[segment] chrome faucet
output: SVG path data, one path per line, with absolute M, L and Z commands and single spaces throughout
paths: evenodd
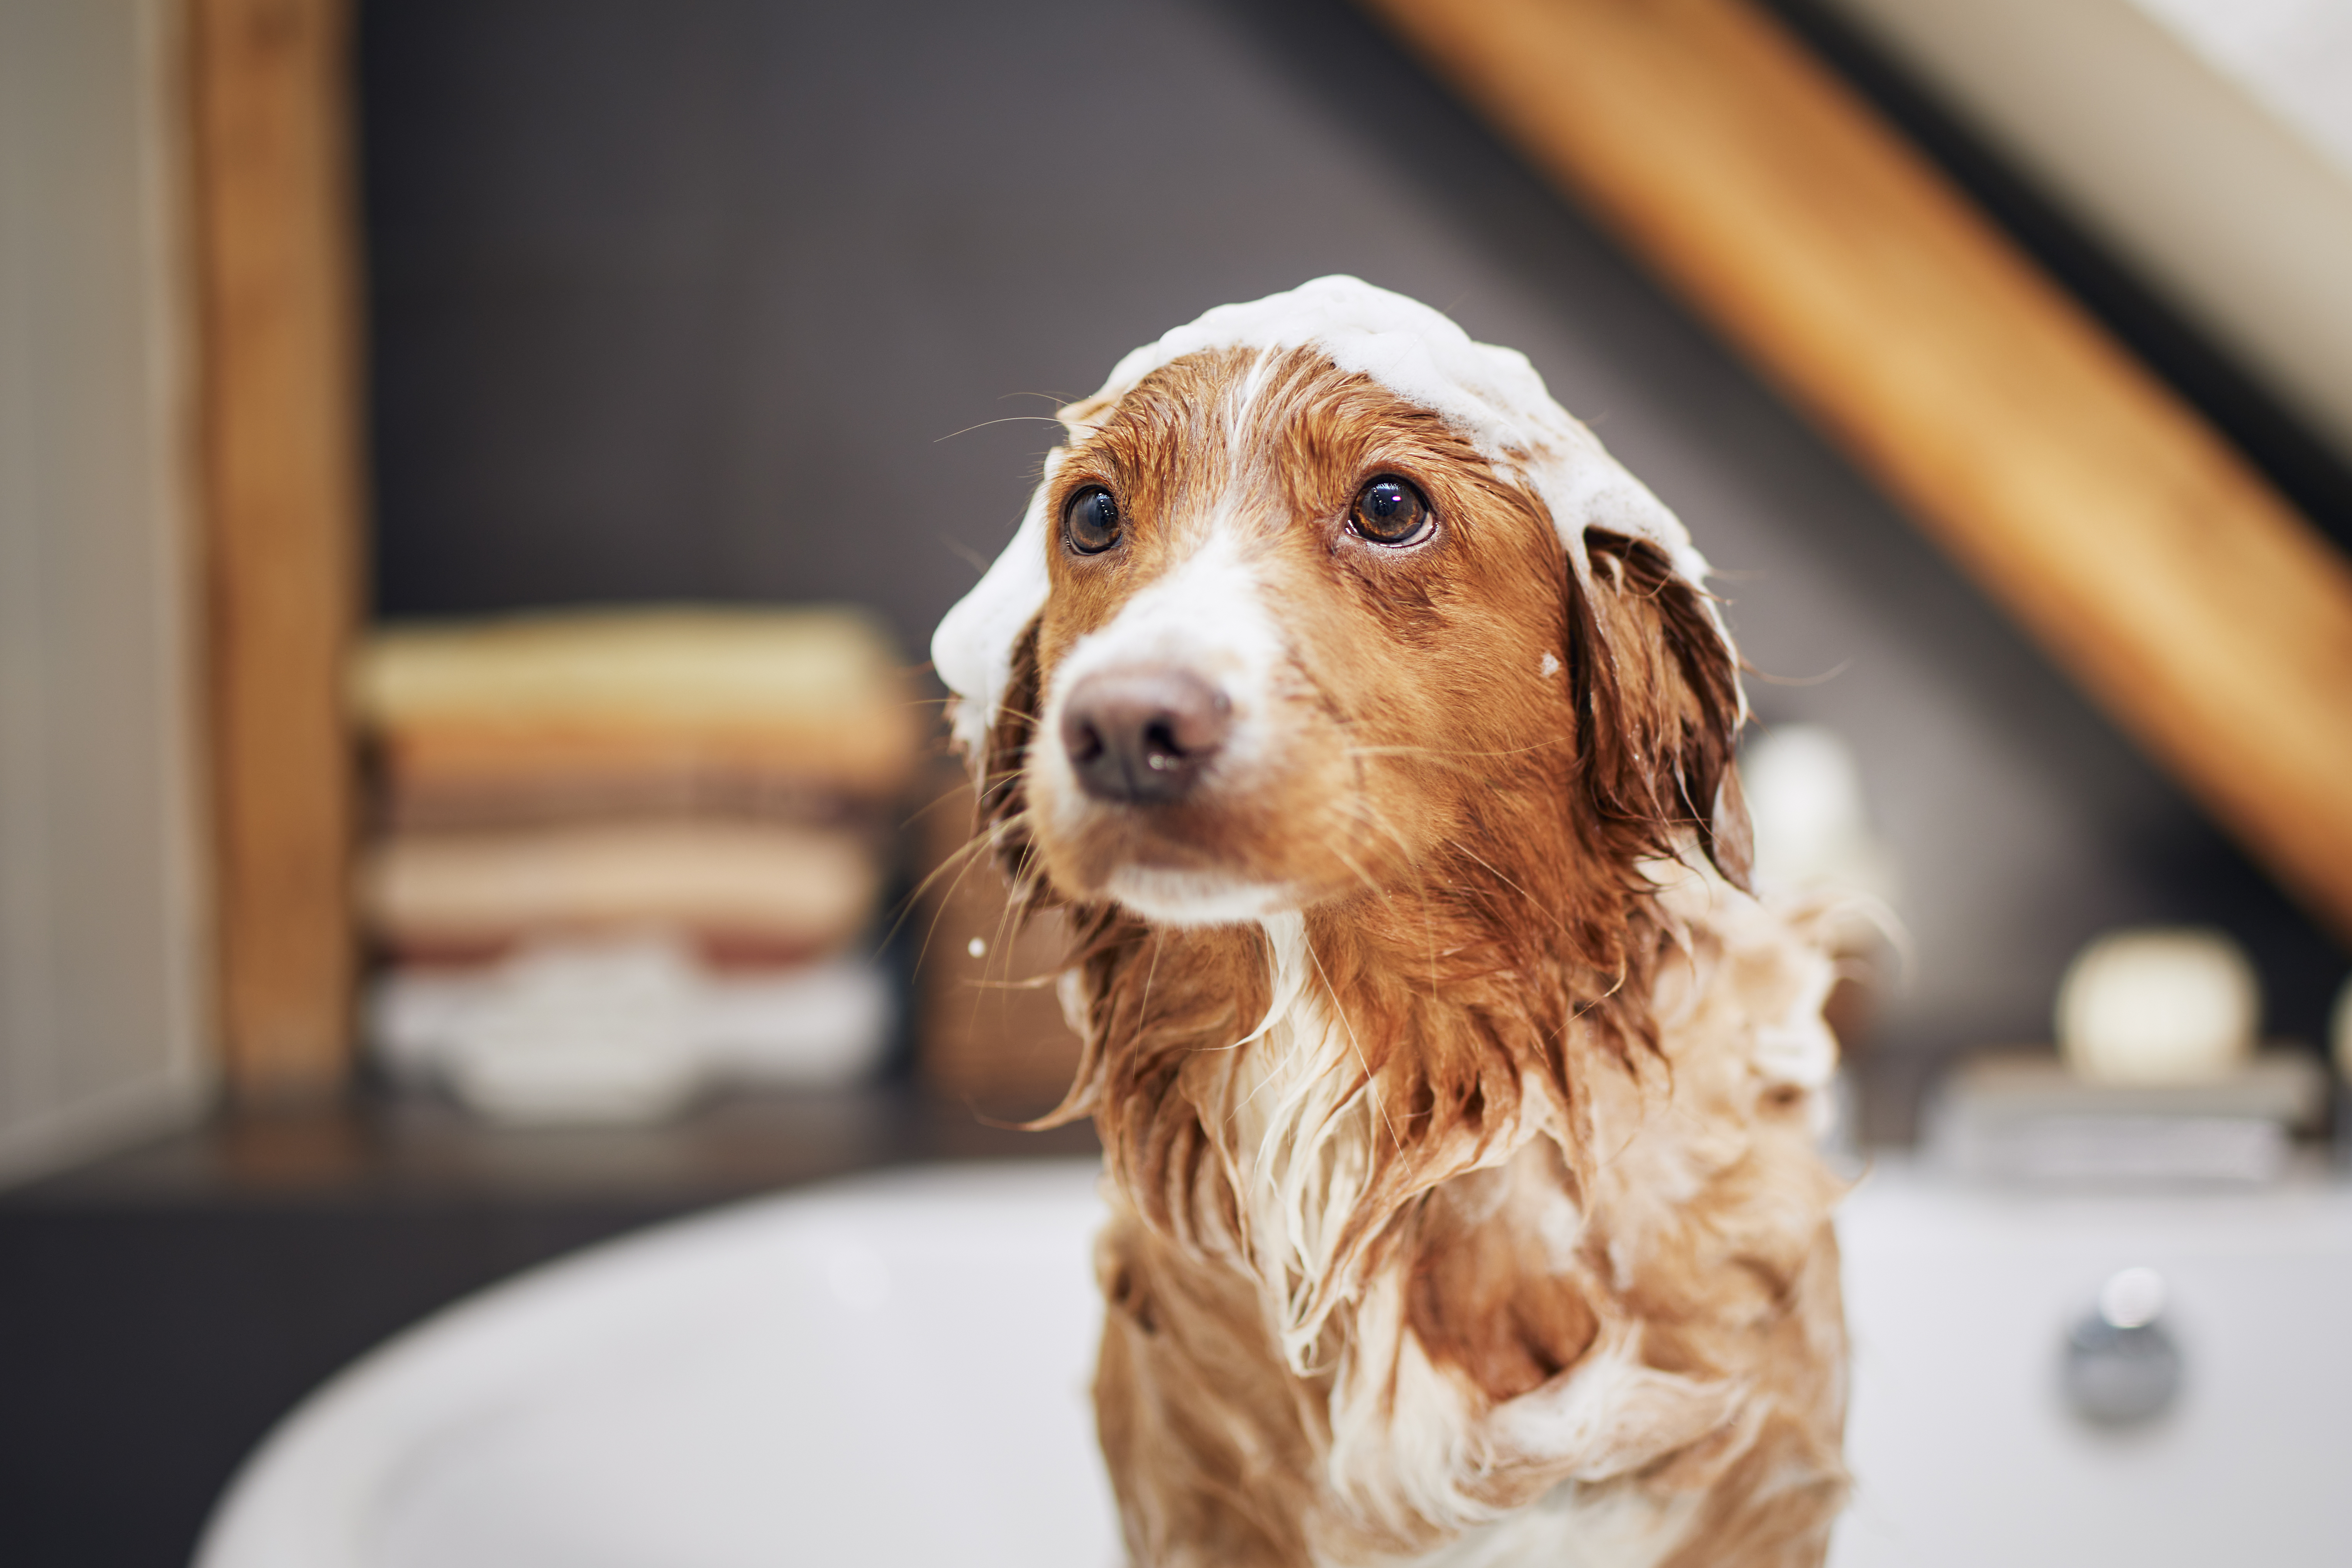
M 2109 1427 L 2137 1425 L 2159 1416 L 2178 1396 L 2183 1363 L 2177 1344 L 2161 1321 L 2167 1294 L 2165 1281 L 2156 1270 L 2142 1267 L 2124 1269 L 2111 1277 L 2101 1288 L 2095 1308 L 2074 1324 L 2067 1336 L 2062 1368 L 2063 1386 L 2071 1407 L 2085 1421 Z

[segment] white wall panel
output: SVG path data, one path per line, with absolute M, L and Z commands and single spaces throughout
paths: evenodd
M 205 1089 L 195 788 L 186 319 L 177 239 L 181 186 L 176 34 L 170 0 L 0 0 L 0 1179 L 20 1177 L 189 1114 Z

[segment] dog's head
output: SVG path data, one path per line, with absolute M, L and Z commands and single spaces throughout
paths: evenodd
M 1746 826 L 1728 763 L 1742 710 L 1732 650 L 1699 583 L 1705 569 L 1676 520 L 1551 400 L 1523 356 L 1474 342 L 1437 312 L 1349 278 L 1209 314 L 1122 361 L 1101 393 L 1062 411 L 1070 440 L 1053 453 L 1019 533 L 982 582 L 943 622 L 933 645 L 1003 851 L 1049 898 L 1118 905 L 1150 922 L 1192 926 L 1246 921 L 1424 882 L 1447 851 L 1543 819 L 1538 839 L 1626 881 L 1643 858 L 1700 852 L 1741 879 Z

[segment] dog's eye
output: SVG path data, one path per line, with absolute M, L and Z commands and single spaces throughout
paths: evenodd
M 1433 529 L 1433 521 L 1426 500 L 1416 488 L 1401 479 L 1382 477 L 1367 483 L 1355 500 L 1349 524 L 1362 538 L 1382 545 L 1400 546 L 1418 542 Z
M 1086 555 L 1102 552 L 1118 542 L 1120 535 L 1120 517 L 1117 502 L 1105 488 L 1095 486 L 1079 490 L 1069 501 L 1065 511 L 1065 532 L 1072 549 Z

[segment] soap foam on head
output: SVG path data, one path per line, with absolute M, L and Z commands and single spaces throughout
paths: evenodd
M 1580 579 L 1590 578 L 1583 532 L 1594 528 L 1646 541 L 1659 548 L 1685 580 L 1701 585 L 1707 567 L 1674 513 L 1609 456 L 1597 438 L 1554 401 L 1528 359 L 1517 351 L 1475 342 L 1449 318 L 1416 301 L 1345 276 L 1330 276 L 1258 300 L 1218 307 L 1123 357 L 1096 395 L 1062 412 L 1074 435 L 1084 431 L 1081 411 L 1108 407 L 1151 374 L 1181 357 L 1211 350 L 1318 350 L 1342 370 L 1364 374 L 1400 396 L 1443 416 L 1503 473 L 1521 480 L 1548 507 Z M 956 696 L 954 730 L 977 763 L 981 743 L 1009 683 L 1013 646 L 1047 598 L 1050 525 L 1045 510 L 1061 452 L 1048 455 L 1043 478 L 1011 542 L 979 583 L 941 621 L 931 644 L 935 668 Z

